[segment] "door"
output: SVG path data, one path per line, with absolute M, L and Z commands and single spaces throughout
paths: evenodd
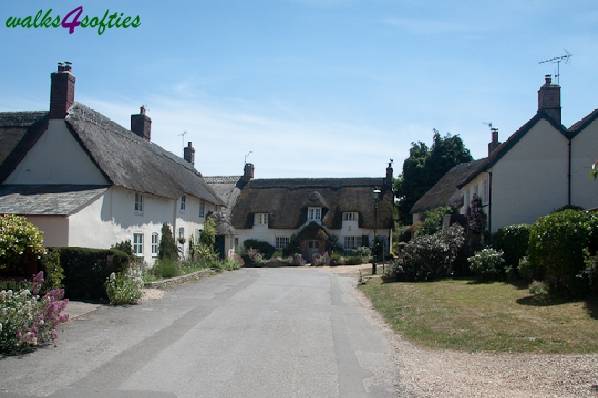
M 225 259 L 225 235 L 216 235 L 215 242 L 215 249 L 219 256 L 221 260 Z

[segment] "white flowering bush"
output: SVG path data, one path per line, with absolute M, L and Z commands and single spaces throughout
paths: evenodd
M 51 290 L 41 297 L 38 294 L 43 282 L 43 273 L 41 272 L 34 276 L 31 290 L 22 290 L 17 292 L 10 290 L 0 291 L 0 354 L 13 354 L 28 350 L 37 346 L 55 342 L 58 336 L 57 331 L 57 325 L 68 321 L 68 314 L 64 313 L 68 300 L 63 300 L 63 289 L 55 289 Z
M 503 251 L 490 248 L 486 248 L 479 251 L 467 259 L 473 273 L 484 279 L 492 279 L 501 277 L 505 271 L 505 261 L 503 257 Z
M 37 227 L 24 217 L 9 215 L 0 216 L 0 270 L 10 267 L 15 267 L 20 263 L 24 255 L 29 254 L 38 259 L 44 253 L 43 238 L 43 234 Z
M 107 295 L 111 304 L 116 305 L 136 304 L 142 298 L 142 290 L 144 285 L 142 277 L 142 272 L 138 269 L 134 267 L 130 267 L 125 271 L 117 273 L 112 272 L 106 280 L 105 287 Z

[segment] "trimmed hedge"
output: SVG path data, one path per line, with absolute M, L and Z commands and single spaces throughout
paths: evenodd
M 511 265 L 513 267 L 517 267 L 520 259 L 527 255 L 529 239 L 530 224 L 515 224 L 500 229 L 493 235 L 493 247 L 497 250 L 503 251 L 503 257 L 507 265 Z
M 529 250 L 529 261 L 531 269 L 535 274 L 544 275 L 545 280 L 552 294 L 561 296 L 576 297 L 582 296 L 587 293 L 588 288 L 587 283 L 579 277 L 586 266 L 585 262 L 588 249 L 598 236 L 598 216 L 589 212 L 569 209 L 553 213 L 539 219 L 530 229 Z
M 60 259 L 64 274 L 64 278 L 63 283 L 66 297 L 72 300 L 88 300 L 95 301 L 108 299 L 104 285 L 106 279 L 112 272 L 116 273 L 124 271 L 129 264 L 130 258 L 127 254 L 119 250 L 113 249 L 93 249 L 85 248 L 69 247 L 57 249 L 60 253 Z

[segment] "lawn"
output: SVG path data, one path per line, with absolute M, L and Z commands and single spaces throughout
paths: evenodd
M 377 278 L 361 286 L 361 290 L 369 297 L 374 306 L 397 332 L 415 343 L 429 347 L 455 349 L 472 352 L 482 351 L 503 352 L 570 353 L 598 353 L 598 301 L 587 302 L 583 301 L 554 303 L 547 305 L 538 305 L 530 299 L 527 289 L 504 283 L 477 283 L 465 280 L 448 280 L 424 283 L 407 283 L 403 282 L 383 283 Z

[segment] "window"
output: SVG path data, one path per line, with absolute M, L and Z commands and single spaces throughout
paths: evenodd
M 136 212 L 143 212 L 143 195 L 140 193 L 136 192 L 135 194 L 134 209 Z
M 319 241 L 311 240 L 309 241 L 308 242 L 308 248 L 311 249 L 319 249 Z
M 350 250 L 358 248 L 361 245 L 362 241 L 362 237 L 360 236 L 345 236 L 344 239 L 344 246 L 343 246 L 345 250 Z
M 308 208 L 308 220 L 311 221 L 320 221 L 321 219 L 321 208 L 317 207 L 312 207 Z
M 358 212 L 344 212 L 343 215 L 343 221 L 357 221 L 358 219 Z
M 152 233 L 151 250 L 152 256 L 156 256 L 158 255 L 159 243 L 159 237 L 158 233 Z
M 201 218 L 205 217 L 205 202 L 204 200 L 200 200 L 199 207 L 199 217 Z
M 181 198 L 180 206 L 180 210 L 185 210 L 186 208 L 186 196 L 183 195 Z
M 139 256 L 143 256 L 143 234 L 141 233 L 134 233 L 133 236 L 133 251 L 134 255 Z
M 290 239 L 288 238 L 290 237 L 276 237 L 276 249 L 284 249 L 288 247 Z
M 267 225 L 268 223 L 268 213 L 256 213 L 255 216 L 255 224 L 258 225 Z
M 184 228 L 182 227 L 181 226 L 178 230 L 178 239 L 180 240 L 184 239 Z
M 201 229 L 197 229 L 196 234 L 196 235 L 195 239 L 196 243 L 200 243 L 199 242 L 201 235 L 202 231 Z
M 237 252 L 239 247 L 239 240 L 240 239 L 236 238 L 234 240 L 234 248 L 235 252 Z
M 488 201 L 489 197 L 489 182 L 487 178 L 485 178 L 483 184 L 483 201 L 486 202 Z

